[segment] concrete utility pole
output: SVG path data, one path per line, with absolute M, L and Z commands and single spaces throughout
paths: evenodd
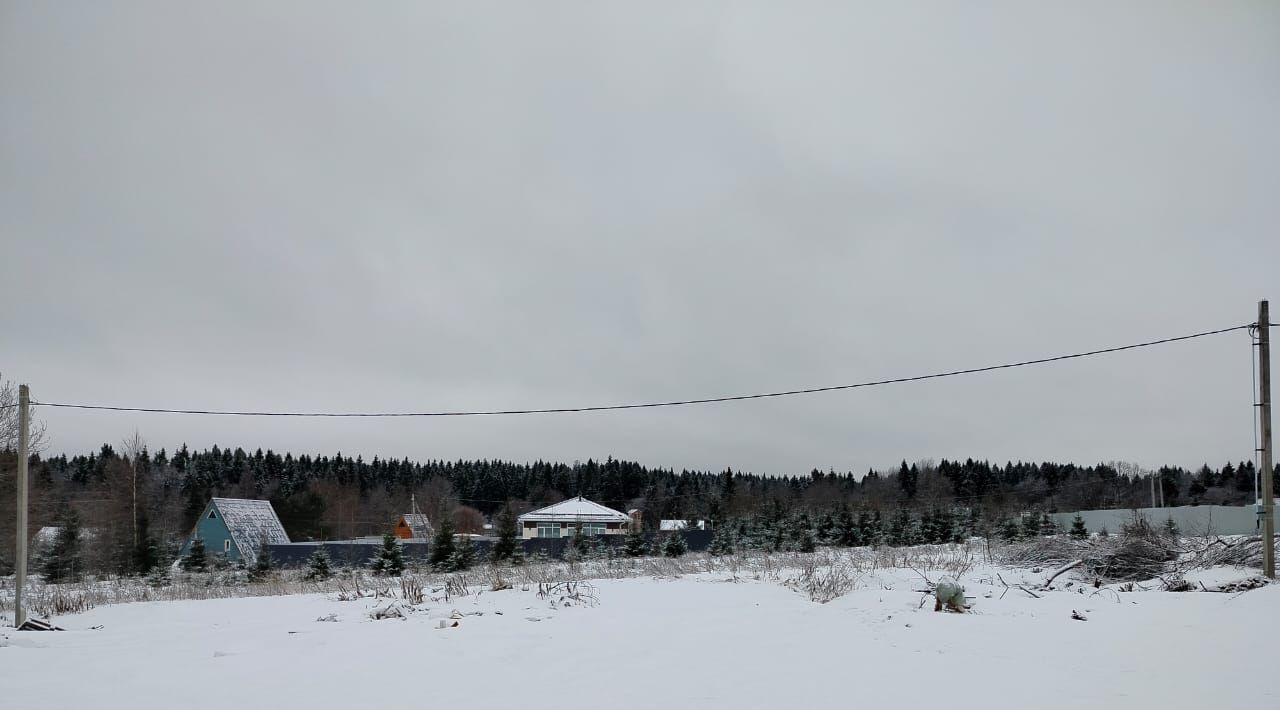
M 19 628 L 27 621 L 23 603 L 23 594 L 27 573 L 27 523 L 28 493 L 29 427 L 29 391 L 27 385 L 23 384 L 19 386 L 19 425 L 17 473 L 16 579 L 15 584 L 15 628 Z
M 1262 440 L 1261 481 L 1263 516 L 1262 525 L 1263 547 L 1263 571 L 1266 577 L 1275 580 L 1275 535 L 1271 409 L 1269 323 L 1269 305 L 1267 300 L 1259 301 L 1258 321 L 1260 396 L 1260 424 Z

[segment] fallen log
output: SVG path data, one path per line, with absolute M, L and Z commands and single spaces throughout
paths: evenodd
M 1084 563 L 1084 559 L 1077 559 L 1065 565 L 1064 565 L 1056 570 L 1046 579 L 1042 585 L 1041 589 L 1048 589 L 1050 584 L 1059 576 L 1068 571 Z

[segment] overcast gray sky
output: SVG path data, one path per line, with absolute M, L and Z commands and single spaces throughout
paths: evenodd
M 158 407 L 375 411 L 568 406 L 714 396 L 845 383 L 1059 354 L 1246 323 L 1274 288 L 1280 245 L 1280 5 L 1271 2 L 881 3 L 163 2 L 2 2 L 0 8 L 0 237 L 3 241 L 0 371 L 46 401 Z M 79 453 L 139 430 L 153 447 L 224 445 L 385 457 L 586 460 L 610 455 L 665 466 L 803 473 L 813 467 L 860 471 L 901 460 L 950 457 L 1195 464 L 1251 457 L 1249 337 L 1238 334 L 1024 370 L 781 400 L 598 414 L 440 420 L 263 420 L 42 410 L 53 452 Z

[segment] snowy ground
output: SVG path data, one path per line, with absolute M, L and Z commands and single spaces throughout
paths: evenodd
M 539 597 L 536 586 L 428 601 L 400 620 L 371 621 L 367 614 L 387 600 L 338 601 L 333 594 L 122 604 L 57 619 L 66 633 L 0 632 L 0 706 L 17 709 L 152 708 L 386 708 L 418 705 L 453 708 L 813 708 L 840 707 L 926 708 L 1280 708 L 1273 670 L 1256 640 L 1280 637 L 1280 585 L 1239 594 L 1095 591 L 1078 583 L 1033 597 L 994 578 L 1035 589 L 1045 573 L 983 567 L 962 578 L 974 604 L 972 614 L 934 613 L 915 571 L 884 568 L 859 577 L 854 591 L 822 605 L 771 577 L 711 572 L 670 579 L 641 578 L 594 581 L 594 604 Z M 1197 582 L 1246 577 L 1248 572 L 1221 570 L 1199 573 Z

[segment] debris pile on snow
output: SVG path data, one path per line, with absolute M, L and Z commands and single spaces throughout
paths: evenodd
M 21 631 L 63 631 L 64 629 L 53 625 L 47 620 L 36 619 L 32 618 L 25 621 L 22 625 L 17 628 Z
M 1212 586 L 1208 585 L 1204 587 L 1206 591 L 1217 592 L 1236 593 L 1260 588 L 1268 585 L 1271 581 L 1261 576 L 1253 576 L 1246 579 L 1232 582 L 1227 582 Z
M 370 611 L 368 615 L 371 620 L 378 620 L 395 619 L 406 620 L 413 609 L 399 602 L 392 602 L 384 606 L 377 607 Z

